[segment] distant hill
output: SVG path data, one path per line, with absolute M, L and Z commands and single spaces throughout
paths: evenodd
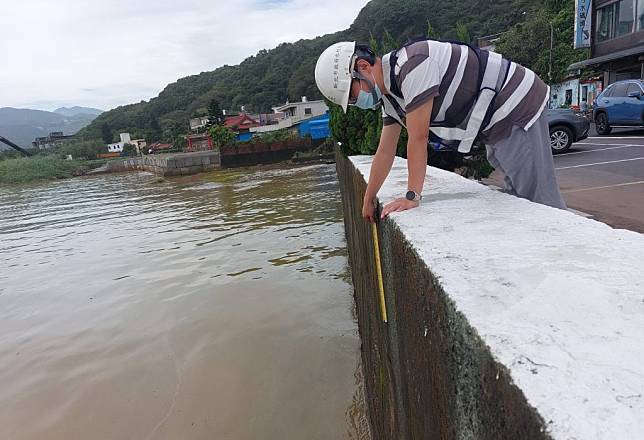
M 97 116 L 104 112 L 98 109 L 86 107 L 75 106 L 73 107 L 62 107 L 54 110 L 54 114 L 55 113 L 65 116 L 71 117 L 81 115 L 90 115 Z
M 94 139 L 101 139 L 101 127 L 107 124 L 114 133 L 129 132 L 134 136 L 154 140 L 174 141 L 177 136 L 187 131 L 188 119 L 206 110 L 209 101 L 215 98 L 223 109 L 238 111 L 243 104 L 249 112 L 270 112 L 272 106 L 288 101 L 298 101 L 303 95 L 313 100 L 322 98 L 314 83 L 314 67 L 318 56 L 328 45 L 341 40 L 355 40 L 367 43 L 371 36 L 382 42 L 388 33 L 401 43 L 410 37 L 427 35 L 428 22 L 442 38 L 456 38 L 456 23 L 466 25 L 472 38 L 500 32 L 525 19 L 526 15 L 543 0 L 452 0 L 448 2 L 441 0 L 371 0 L 360 12 L 350 28 L 312 39 L 282 44 L 271 50 L 262 50 L 235 66 L 225 65 L 214 70 L 183 78 L 167 86 L 156 98 L 138 103 L 122 106 L 102 114 L 78 135 Z
M 77 107 L 58 109 L 54 112 L 28 109 L 19 109 L 8 107 L 0 108 L 0 134 L 23 147 L 30 147 L 35 138 L 47 136 L 50 132 L 61 131 L 66 135 L 73 135 L 89 124 L 102 112 L 96 109 Z

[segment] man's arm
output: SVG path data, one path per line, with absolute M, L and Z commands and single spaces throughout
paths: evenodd
M 408 189 L 420 194 L 422 191 L 426 173 L 427 159 L 427 147 L 428 141 L 430 120 L 433 107 L 433 99 L 430 100 L 407 115 L 407 121 L 408 139 L 407 148 L 408 170 Z
M 364 218 L 373 223 L 373 213 L 374 209 L 373 202 L 378 192 L 390 171 L 393 163 L 401 130 L 400 124 L 391 124 L 383 127 L 381 134 L 378 148 L 373 160 L 369 177 L 369 180 L 365 194 L 362 213 Z
M 408 135 L 407 151 L 408 173 L 408 189 L 420 194 L 423 188 L 426 173 L 427 159 L 427 146 L 429 131 L 430 120 L 433 107 L 433 99 L 431 99 L 408 114 L 406 119 Z M 418 202 L 414 201 L 410 201 L 405 198 L 399 198 L 390 203 L 383 208 L 382 218 L 392 212 L 407 210 L 418 206 Z

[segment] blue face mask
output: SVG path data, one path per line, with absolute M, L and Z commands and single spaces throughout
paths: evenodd
M 377 108 L 378 105 L 383 96 L 383 95 L 377 84 L 375 84 L 371 92 L 361 90 L 358 96 L 354 105 L 359 108 L 367 110 Z
M 376 82 L 375 78 L 372 73 L 372 80 L 369 79 L 357 70 L 353 77 L 357 79 L 365 81 L 369 85 L 370 89 L 369 91 L 360 90 L 359 94 L 354 105 L 362 109 L 368 110 L 377 108 L 381 99 L 383 98 L 383 94 Z

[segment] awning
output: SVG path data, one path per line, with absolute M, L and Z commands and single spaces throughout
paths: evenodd
M 582 68 L 591 65 L 601 64 L 625 57 L 636 55 L 644 54 L 644 45 L 638 47 L 624 50 L 616 52 L 606 55 L 589 59 L 575 63 L 571 64 L 568 68 L 568 70 L 573 70 Z

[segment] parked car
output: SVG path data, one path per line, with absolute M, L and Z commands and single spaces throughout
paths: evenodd
M 612 84 L 605 89 L 602 93 L 598 95 L 593 104 L 593 116 L 598 134 L 603 135 L 609 135 L 613 126 L 629 126 L 644 127 L 644 81 L 640 80 L 624 80 Z
M 588 119 L 582 114 L 569 109 L 546 109 L 546 115 L 549 125 L 551 148 L 554 154 L 565 152 L 571 147 L 572 143 L 587 138 L 590 127 Z

